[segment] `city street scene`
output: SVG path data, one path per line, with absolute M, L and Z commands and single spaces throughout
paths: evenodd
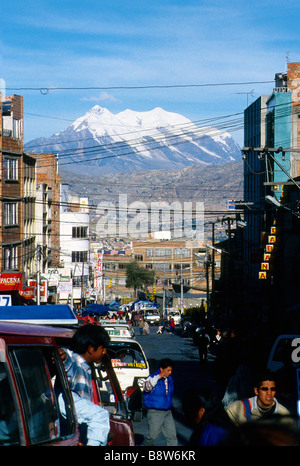
M 300 446 L 300 55 L 298 43 L 300 4 L 291 0 L 284 2 L 233 1 L 228 6 L 217 0 L 98 2 L 42 1 L 16 1 L 4 7 L 2 22 L 5 26 L 1 43 L 0 109 L 0 446 L 99 446 L 103 460 L 137 463 L 146 460 L 199 461 L 198 448 L 205 446 Z

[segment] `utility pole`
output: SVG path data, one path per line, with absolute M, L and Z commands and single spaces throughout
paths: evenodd
M 181 251 L 181 273 L 180 277 L 181 285 L 181 317 L 183 314 L 183 278 L 182 261 L 182 248 Z
M 41 253 L 41 247 L 38 243 L 37 248 L 37 305 L 40 305 L 40 279 L 41 279 L 40 275 L 40 271 Z

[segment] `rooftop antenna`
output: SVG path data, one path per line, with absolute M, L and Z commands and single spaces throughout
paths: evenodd
M 243 94 L 247 95 L 247 108 L 248 106 L 248 98 L 250 94 L 253 98 L 254 94 L 254 89 L 250 90 L 252 91 L 244 92 L 238 92 L 234 94 Z
M 286 70 L 287 72 L 287 64 L 289 63 L 290 59 L 289 55 L 289 51 L 287 51 L 285 57 Z

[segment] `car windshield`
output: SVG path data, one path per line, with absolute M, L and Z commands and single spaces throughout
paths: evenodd
M 107 348 L 107 352 L 111 360 L 113 367 L 141 368 L 146 368 L 147 364 L 144 356 L 142 352 L 140 347 L 135 343 L 125 342 L 119 341 L 121 342 L 111 342 Z

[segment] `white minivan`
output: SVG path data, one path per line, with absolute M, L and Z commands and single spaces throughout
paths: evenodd
M 111 360 L 112 365 L 119 381 L 122 390 L 125 391 L 126 387 L 131 386 L 139 386 L 142 390 L 144 380 L 150 375 L 149 364 L 141 345 L 136 341 L 130 338 L 114 338 L 112 337 L 107 349 L 107 352 Z

